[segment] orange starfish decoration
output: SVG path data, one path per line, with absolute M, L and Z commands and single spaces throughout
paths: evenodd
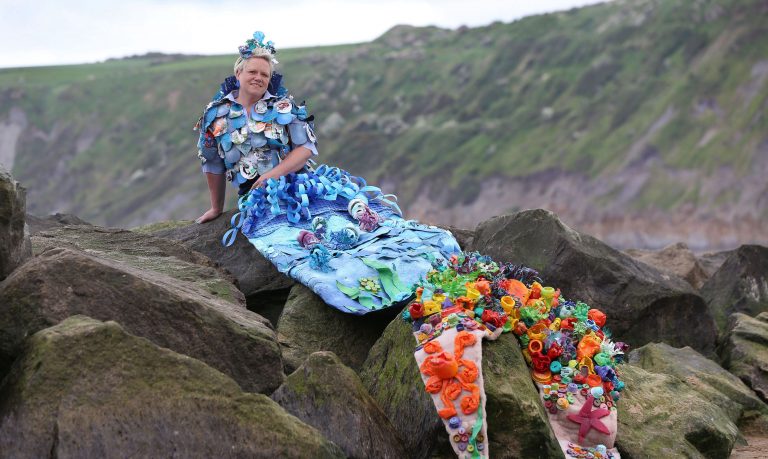
M 444 419 L 449 419 L 457 414 L 453 401 L 457 399 L 464 389 L 471 394 L 462 398 L 460 405 L 463 413 L 468 415 L 475 412 L 478 408 L 480 400 L 480 388 L 474 383 L 478 377 L 478 369 L 474 362 L 462 358 L 465 347 L 475 344 L 477 340 L 474 335 L 466 331 L 460 331 L 454 339 L 455 350 L 455 356 L 448 352 L 444 351 L 437 341 L 431 341 L 425 344 L 423 349 L 428 355 L 420 367 L 420 371 L 429 377 L 426 383 L 426 391 L 432 394 L 440 393 L 440 397 L 445 407 L 437 412 Z

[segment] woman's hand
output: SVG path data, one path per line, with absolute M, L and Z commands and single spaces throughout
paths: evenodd
M 272 169 L 259 177 L 256 182 L 252 185 L 251 189 L 255 189 L 263 186 L 268 179 L 272 178 L 276 179 L 284 175 L 300 170 L 306 163 L 312 153 L 307 147 L 298 147 L 288 153 L 285 159 Z
M 250 189 L 256 189 L 265 186 L 266 182 L 271 178 L 278 178 L 279 176 L 274 173 L 274 169 L 273 169 L 259 176 Z

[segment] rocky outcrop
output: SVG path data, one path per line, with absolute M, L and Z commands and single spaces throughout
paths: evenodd
M 152 233 L 159 237 L 171 239 L 181 242 L 186 246 L 207 256 L 216 261 L 238 279 L 240 289 L 247 297 L 258 293 L 289 288 L 293 284 L 292 280 L 280 272 L 250 244 L 242 234 L 238 234 L 234 244 L 229 247 L 222 246 L 222 238 L 227 230 L 231 227 L 230 221 L 235 210 L 226 213 L 215 220 L 204 224 L 191 223 L 180 226 L 157 230 Z
M 736 313 L 732 315 L 723 341 L 720 346 L 719 351 L 723 367 L 727 369 L 743 381 L 764 401 L 768 402 L 768 312 L 764 312 L 753 318 L 741 313 Z
M 29 230 L 31 236 L 43 231 L 48 231 L 63 226 L 74 225 L 78 226 L 83 225 L 91 225 L 87 222 L 74 215 L 68 214 L 56 213 L 46 217 L 39 217 L 29 214 L 26 215 L 26 220 Z
M 608 326 L 617 337 L 635 347 L 654 341 L 663 341 L 675 346 L 689 346 L 709 356 L 714 350 L 716 337 L 715 325 L 702 298 L 684 280 L 663 273 L 612 248 L 592 237 L 578 232 L 565 225 L 553 213 L 543 210 L 530 210 L 491 219 L 478 225 L 472 248 L 499 261 L 521 264 L 538 270 L 547 284 L 560 288 L 565 297 L 583 301 L 604 311 L 609 317 Z
M 360 373 L 361 380 L 368 391 L 391 421 L 402 441 L 409 458 L 417 458 L 428 457 L 429 452 L 434 448 L 436 439 L 440 435 L 445 435 L 442 423 L 437 415 L 432 399 L 425 390 L 414 356 L 415 341 L 407 324 L 399 318 L 395 318 L 387 327 L 383 334 L 371 349 Z
M 631 364 L 638 366 L 650 372 L 671 375 L 679 379 L 691 389 L 697 392 L 706 400 L 723 410 L 731 421 L 741 426 L 748 424 L 757 424 L 762 428 L 768 427 L 768 406 L 764 403 L 738 378 L 715 362 L 706 358 L 689 347 L 678 349 L 663 343 L 651 343 L 631 352 L 629 360 Z
M 25 219 L 26 191 L 7 171 L 0 166 L 0 280 L 4 279 L 18 266 L 31 256 L 31 248 L 28 234 L 25 233 Z
M 737 427 L 723 410 L 678 378 L 670 375 L 652 373 L 632 365 L 623 365 L 618 368 L 626 385 L 619 403 L 617 446 L 623 459 L 681 457 L 728 458 L 739 435 Z
M 390 324 L 371 350 L 361 372 L 361 380 L 393 423 L 404 443 L 409 457 L 426 457 L 437 448 L 437 453 L 443 457 L 452 454 L 450 446 L 441 438 L 446 435 L 431 398 L 425 391 L 414 357 L 415 341 L 407 324 L 397 317 Z M 491 457 L 507 458 L 516 457 L 557 457 L 561 454 L 519 348 L 513 337 L 506 335 L 493 342 L 483 342 L 483 373 L 487 398 L 487 415 Z
M 548 458 L 563 457 L 549 423 L 549 419 L 530 376 L 530 371 L 525 361 L 515 338 L 510 334 L 502 336 L 495 341 L 483 341 L 483 374 L 487 399 L 487 419 L 491 458 Z
M 245 298 L 236 286 L 237 280 L 207 257 L 177 242 L 153 236 L 116 228 L 109 228 L 87 225 L 65 225 L 39 233 L 32 237 L 33 252 L 39 253 L 48 248 L 60 247 L 71 248 L 97 257 L 122 263 L 146 272 L 154 272 L 171 277 L 185 283 L 190 284 L 201 291 L 240 305 L 245 305 Z
M 734 250 L 729 250 L 725 251 L 721 251 L 705 253 L 698 257 L 699 264 L 705 272 L 707 279 L 711 277 L 722 265 Z
M 253 458 L 293 457 L 343 457 L 343 453 L 316 430 L 293 417 L 264 395 L 244 393 L 233 380 L 199 361 L 156 346 L 147 340 L 129 334 L 115 322 L 101 322 L 82 316 L 74 316 L 53 327 L 42 330 L 32 336 L 0 390 L 0 450 L 4 457 L 28 458 L 47 457 L 244 457 Z
M 728 317 L 735 312 L 741 312 L 753 317 L 764 311 L 768 311 L 768 247 L 753 245 L 744 245 L 731 253 L 721 266 L 704 285 L 701 291 L 719 328 L 723 331 L 728 321 Z
M 402 444 L 389 420 L 368 393 L 355 372 L 344 365 L 334 353 L 325 351 L 311 354 L 301 366 L 287 378 L 285 383 L 270 397 L 290 413 L 306 423 L 313 426 L 342 449 L 348 458 L 383 458 L 400 459 L 406 457 Z
M 265 319 L 247 310 L 240 300 L 233 298 L 234 287 L 211 266 L 201 266 L 169 255 L 141 256 L 129 253 L 120 261 L 121 250 L 116 247 L 115 259 L 107 258 L 105 254 L 87 254 L 72 248 L 50 248 L 26 263 L 0 285 L 0 374 L 21 351 L 25 338 L 41 329 L 51 326 L 72 315 L 84 314 L 97 319 L 117 321 L 131 333 L 148 339 L 157 345 L 197 358 L 230 376 L 248 391 L 271 392 L 281 384 L 284 378 L 276 334 Z M 156 250 L 148 243 L 139 254 Z M 131 263 L 142 261 L 144 268 L 134 267 Z M 203 257 L 180 247 L 191 256 Z M 118 241 L 121 233 L 109 233 Z
M 682 278 L 698 290 L 702 286 L 708 277 L 706 272 L 697 258 L 685 243 L 677 243 L 668 246 L 659 251 L 653 251 L 637 249 L 631 249 L 624 251 L 629 255 L 636 259 L 654 267 L 660 271 L 669 273 Z
M 385 328 L 397 313 L 394 309 L 379 311 L 360 316 L 343 313 L 325 304 L 319 296 L 303 285 L 297 284 L 292 289 L 278 322 L 277 330 L 286 372 L 291 372 L 298 368 L 311 353 L 319 351 L 331 351 L 346 365 L 356 370 L 360 369 L 370 350 Z

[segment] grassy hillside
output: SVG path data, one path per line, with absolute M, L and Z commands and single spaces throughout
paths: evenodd
M 489 181 L 543 186 L 566 177 L 579 182 L 572 198 L 590 209 L 590 214 L 688 211 L 721 213 L 744 207 L 742 214 L 764 222 L 768 217 L 767 199 L 748 205 L 746 196 L 759 196 L 766 185 L 752 183 L 756 170 L 768 170 L 768 2 L 761 0 L 636 0 L 615 2 L 476 28 L 452 30 L 400 26 L 369 44 L 283 50 L 278 55 L 288 88 L 316 114 L 322 159 L 379 182 L 392 184 L 406 204 L 428 190 L 433 206 L 471 205 Z M 99 64 L 0 71 L 0 119 L 19 119 L 19 108 L 27 121 L 16 148 L 13 173 L 27 185 L 32 212 L 66 210 L 94 222 L 121 225 L 196 215 L 206 204 L 203 178 L 198 175 L 193 124 L 223 78 L 231 73 L 233 56 L 127 59 Z M 508 209 L 526 207 L 525 196 L 509 196 Z M 631 188 L 623 177 L 641 177 L 643 182 Z M 737 184 L 761 188 L 746 193 Z

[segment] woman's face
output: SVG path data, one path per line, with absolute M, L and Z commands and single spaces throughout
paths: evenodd
M 236 75 L 240 85 L 240 91 L 249 96 L 259 99 L 263 96 L 267 89 L 270 79 L 270 65 L 266 60 L 259 58 L 251 58 L 246 61 L 242 69 Z

